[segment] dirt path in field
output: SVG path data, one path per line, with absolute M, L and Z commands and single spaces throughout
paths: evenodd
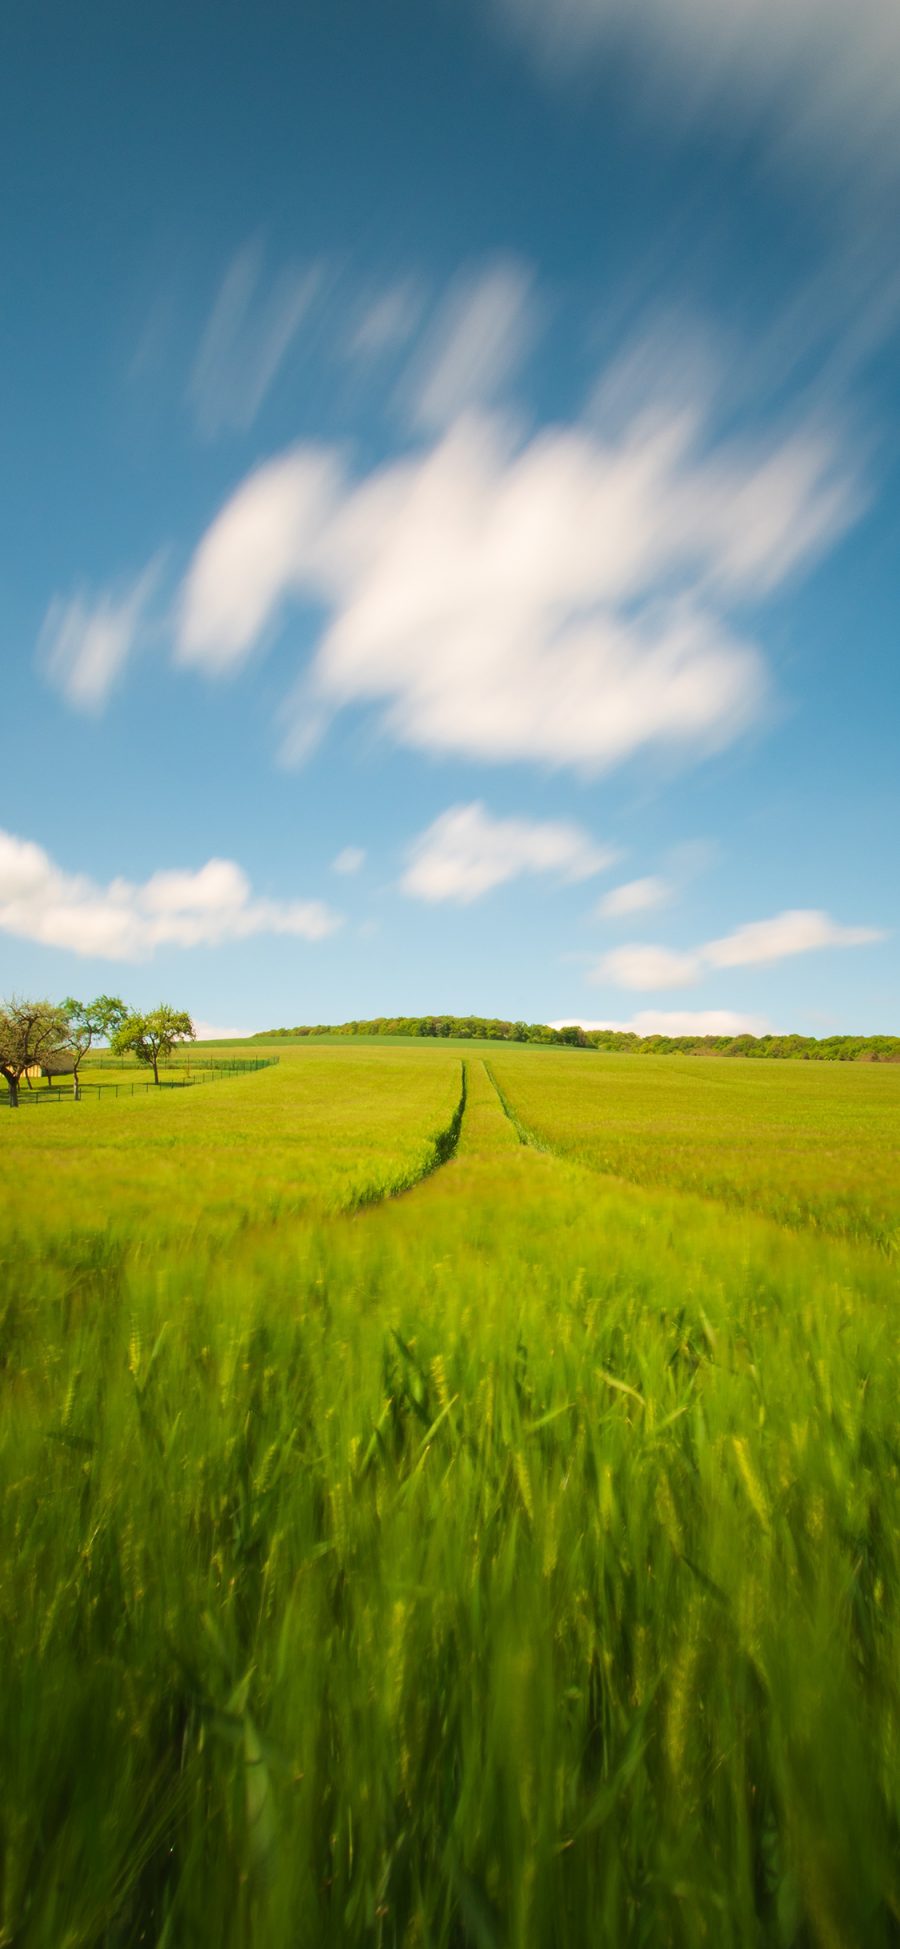
M 375 1188 L 370 1192 L 365 1192 L 341 1215 L 353 1218 L 378 1206 L 404 1199 L 416 1192 L 442 1167 L 452 1161 L 458 1150 L 466 1111 L 469 1082 L 467 1061 L 460 1059 L 460 1095 L 452 1117 L 448 1125 L 434 1137 L 432 1155 L 417 1176 L 409 1182 L 400 1183 L 392 1189 Z
M 499 1089 L 487 1063 L 482 1058 L 470 1058 L 463 1062 L 463 1085 L 459 1107 L 451 1130 L 440 1143 L 441 1153 L 415 1183 L 388 1197 L 373 1201 L 371 1209 L 377 1204 L 396 1203 L 398 1198 L 427 1195 L 430 1189 L 459 1193 L 459 1173 L 468 1167 L 485 1165 L 514 1167 L 517 1172 L 526 1158 L 536 1164 L 539 1149 L 519 1127 L 514 1115 Z M 453 1167 L 445 1172 L 442 1165 Z
M 501 1109 L 515 1132 L 520 1144 L 542 1151 L 548 1148 L 539 1143 L 533 1134 L 520 1121 L 512 1105 L 499 1084 L 489 1062 L 485 1059 L 482 1065 L 496 1096 Z

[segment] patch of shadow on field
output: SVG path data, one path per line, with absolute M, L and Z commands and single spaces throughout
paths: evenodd
M 458 1148 L 467 1100 L 467 1063 L 460 1060 L 460 1095 L 452 1116 L 447 1126 L 433 1137 L 430 1151 L 423 1165 L 388 1187 L 373 1186 L 362 1189 L 357 1197 L 343 1208 L 341 1215 L 351 1217 L 376 1205 L 386 1203 L 412 1192 L 436 1171 L 451 1160 Z

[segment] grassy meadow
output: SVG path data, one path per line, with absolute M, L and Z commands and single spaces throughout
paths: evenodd
M 900 1066 L 735 1060 L 722 1058 L 599 1056 L 586 1063 L 571 1052 L 545 1051 L 533 1062 L 504 1047 L 489 1058 L 492 1073 L 525 1134 L 582 1163 L 642 1185 L 679 1188 L 768 1214 L 776 1219 L 900 1249 Z
M 0 1944 L 16 1949 L 372 1946 L 376 1949 L 738 1949 L 884 1949 L 900 1940 L 900 1470 L 897 1311 L 900 1071 L 439 1045 L 282 1047 L 278 1067 L 195 1090 L 6 1113 L 0 1122 L 0 1564 Z
M 148 1251 L 166 1237 L 184 1246 L 188 1238 L 231 1235 L 254 1223 L 269 1223 L 307 1211 L 345 1210 L 413 1183 L 439 1160 L 461 1096 L 461 1062 L 448 1051 L 442 1063 L 422 1063 L 408 1045 L 403 1050 L 357 1052 L 343 1077 L 329 1052 L 318 1048 L 259 1072 L 180 1090 L 150 1088 L 134 1097 L 87 1094 L 80 1104 L 53 1103 L 10 1114 L 0 1129 L 0 1183 L 5 1231 L 36 1238 L 39 1252 L 61 1238 L 64 1250 L 99 1233 L 121 1247 Z M 147 1071 L 134 1064 L 118 1069 L 83 1068 L 83 1081 L 146 1081 Z M 185 1072 L 181 1061 L 163 1073 L 169 1078 Z M 45 1195 L 51 1177 L 55 1195 Z

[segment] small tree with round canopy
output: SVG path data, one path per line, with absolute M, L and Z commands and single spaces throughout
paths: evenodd
M 155 1084 L 159 1084 L 158 1068 L 160 1060 L 167 1060 L 177 1044 L 194 1038 L 196 1033 L 190 1015 L 184 1011 L 177 1011 L 167 1004 L 160 1004 L 157 1008 L 145 1014 L 129 1014 L 113 1034 L 111 1046 L 117 1054 L 133 1053 L 141 1063 L 152 1066 Z

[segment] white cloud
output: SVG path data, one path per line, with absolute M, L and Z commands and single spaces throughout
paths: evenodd
M 593 978 L 598 981 L 608 980 L 625 989 L 654 990 L 691 985 L 712 969 L 770 964 L 795 955 L 831 947 L 845 948 L 873 943 L 885 938 L 883 931 L 869 927 L 846 927 L 832 920 L 826 913 L 816 910 L 790 910 L 768 920 L 746 924 L 728 936 L 707 943 L 685 953 L 657 945 L 629 944 L 605 954 L 597 965 Z
M 352 875 L 358 872 L 362 867 L 366 858 L 365 850 L 357 846 L 347 846 L 341 850 L 332 862 L 332 870 L 341 875 Z
M 433 903 L 449 901 L 467 905 L 495 887 L 527 873 L 549 873 L 568 882 L 581 881 L 605 869 L 616 856 L 610 849 L 597 846 L 579 826 L 554 822 L 537 822 L 516 818 L 494 819 L 480 802 L 448 809 L 415 842 L 400 886 L 407 895 Z
M 596 909 L 597 915 L 608 918 L 617 918 L 656 908 L 667 903 L 672 897 L 673 889 L 670 883 L 658 876 L 645 876 L 623 884 L 611 890 L 599 903 Z
M 239 941 L 260 933 L 288 935 L 313 941 L 324 938 L 340 924 L 339 917 L 318 901 L 277 901 L 255 897 L 246 875 L 234 861 L 212 859 L 197 871 L 159 871 L 140 885 L 119 878 L 103 886 L 84 875 L 65 873 L 39 845 L 0 830 L 0 931 L 49 946 L 114 960 L 134 961 L 146 958 L 159 946 L 196 947 Z
M 248 1040 L 255 1031 L 246 1028 L 226 1027 L 215 1025 L 195 1016 L 193 1020 L 198 1042 L 215 1043 Z
M 239 668 L 294 586 L 300 586 L 313 570 L 324 533 L 336 510 L 339 475 L 334 457 L 314 448 L 293 450 L 251 473 L 212 523 L 194 556 L 180 596 L 176 660 L 220 676 Z
M 864 155 L 870 166 L 897 152 L 897 120 L 900 109 L 900 12 L 892 0 L 859 0 L 851 9 L 844 0 L 659 0 L 547 0 L 496 0 L 497 8 L 549 68 L 565 73 L 617 46 L 637 56 L 639 71 L 658 113 L 681 124 L 694 113 L 767 112 L 766 131 L 779 130 L 782 144 L 813 151 L 820 161 L 827 141 L 827 167 L 841 169 Z
M 55 598 L 49 606 L 38 641 L 38 662 L 49 682 L 60 691 L 75 709 L 89 714 L 101 711 L 144 631 L 147 607 L 160 578 L 161 560 L 157 556 L 130 584 L 93 593 L 81 590 L 67 600 Z
M 499 259 L 476 273 L 464 273 L 450 290 L 403 387 L 403 396 L 416 426 L 432 432 L 450 425 L 463 411 L 493 402 L 514 378 L 536 335 L 536 308 L 532 275 L 528 268 L 514 259 Z
M 847 947 L 871 943 L 884 938 L 879 930 L 866 927 L 847 927 L 833 921 L 827 913 L 817 910 L 789 910 L 771 919 L 744 925 L 728 936 L 708 943 L 703 951 L 705 959 L 716 968 L 770 963 L 798 954 L 830 947 Z
M 226 271 L 201 340 L 191 373 L 188 394 L 200 430 L 209 438 L 226 429 L 247 430 L 256 417 L 320 286 L 320 271 L 316 268 L 284 271 L 265 295 L 259 290 L 262 282 L 262 252 L 258 243 L 250 243 L 237 254 Z
M 698 953 L 684 953 L 656 945 L 631 944 L 612 950 L 602 957 L 596 972 L 596 980 L 606 979 L 623 988 L 644 991 L 660 990 L 692 985 L 699 979 L 703 964 Z
M 609 438 L 596 428 L 550 429 L 521 445 L 498 420 L 465 417 L 427 450 L 391 463 L 353 487 L 335 454 L 302 446 L 278 456 L 248 478 L 217 517 L 195 553 L 182 595 L 177 656 L 217 676 L 239 667 L 291 599 L 314 602 L 329 613 L 308 671 L 289 705 L 285 757 L 302 757 L 332 711 L 359 701 L 382 704 L 384 726 L 403 744 L 490 761 L 535 760 L 596 771 L 648 748 L 714 749 L 726 744 L 758 714 L 767 685 L 761 657 L 751 645 L 737 641 L 722 613 L 736 601 L 762 598 L 845 528 L 858 510 L 858 489 L 834 442 L 817 426 L 754 446 L 701 443 L 702 412 L 636 414 Z
M 659 1034 L 674 1036 L 704 1035 L 717 1036 L 747 1034 L 761 1036 L 773 1032 L 767 1019 L 761 1016 L 725 1010 L 671 1011 L 649 1009 L 637 1013 L 628 1021 L 588 1020 L 577 1017 L 561 1018 L 549 1025 L 555 1028 L 576 1024 L 586 1030 L 611 1030 L 634 1033 L 640 1036 Z

